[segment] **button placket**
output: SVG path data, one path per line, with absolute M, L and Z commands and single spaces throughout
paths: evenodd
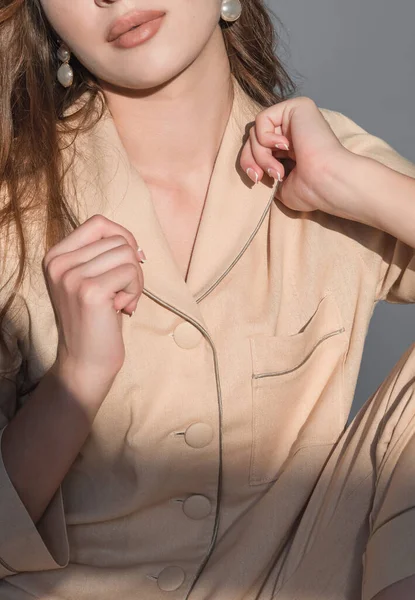
M 214 438 L 214 431 L 211 425 L 201 422 L 196 422 L 188 426 L 186 430 L 171 432 L 175 436 L 181 436 L 189 447 L 196 449 L 204 448 L 210 444 Z M 200 520 L 208 517 L 212 512 L 213 505 L 210 499 L 201 494 L 193 494 L 183 499 L 175 499 L 174 501 L 180 503 L 185 516 L 193 520 Z M 199 345 L 204 338 L 204 336 L 199 329 L 187 321 L 183 321 L 174 330 L 170 335 L 179 347 L 185 349 L 192 349 Z M 180 588 L 186 578 L 185 572 L 179 566 L 170 566 L 162 570 L 156 579 L 159 588 L 164 591 L 174 591 Z

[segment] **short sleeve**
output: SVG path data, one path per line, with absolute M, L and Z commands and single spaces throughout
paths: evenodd
M 415 249 L 386 232 L 372 228 L 373 247 L 379 258 L 377 262 L 378 276 L 378 281 L 375 301 L 384 300 L 393 303 L 415 303 Z M 369 133 L 343 114 L 326 109 L 319 109 L 343 146 L 353 153 L 371 158 L 394 170 L 415 179 L 415 164 L 402 156 L 385 141 Z M 390 189 L 390 201 L 393 202 L 394 189 Z
M 38 523 L 34 523 L 20 498 L 9 477 L 4 464 L 1 449 L 1 441 L 4 430 L 15 415 L 20 402 L 19 387 L 24 360 L 18 337 L 19 324 L 18 311 L 14 311 L 13 320 L 6 315 L 0 331 L 3 343 L 0 347 L 0 509 L 0 579 L 20 572 L 53 569 L 64 567 L 69 561 L 69 552 L 61 488 L 58 489 Z M 3 305 L 6 285 L 2 285 L 1 305 Z M 0 284 L 4 284 L 5 279 L 1 279 Z

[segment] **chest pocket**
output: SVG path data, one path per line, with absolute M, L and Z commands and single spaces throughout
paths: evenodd
M 249 337 L 252 360 L 252 442 L 249 481 L 251 485 L 259 485 L 276 480 L 293 455 L 302 447 L 318 444 L 335 444 L 344 427 L 343 388 L 344 365 L 348 344 L 348 339 L 334 295 L 328 293 L 319 303 L 311 318 L 302 326 L 299 332 L 292 335 L 273 336 L 265 334 L 257 334 Z

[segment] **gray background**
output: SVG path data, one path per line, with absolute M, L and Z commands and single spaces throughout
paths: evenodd
M 299 87 L 297 94 L 311 97 L 319 106 L 344 113 L 369 132 L 384 139 L 400 153 L 415 162 L 415 121 L 414 117 L 415 91 L 415 0 L 409 0 L 293 0 L 268 0 L 267 5 L 283 23 L 284 28 L 275 20 L 276 28 L 285 46 L 279 54 Z M 415 341 L 415 305 L 390 304 L 382 301 L 378 303 L 372 318 L 366 342 L 353 405 L 349 420 L 373 393 L 408 346 Z

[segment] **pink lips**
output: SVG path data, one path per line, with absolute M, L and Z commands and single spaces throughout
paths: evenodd
M 134 11 L 126 14 L 119 18 L 112 24 L 108 33 L 107 40 L 108 42 L 112 42 L 133 28 L 158 18 L 164 15 L 166 11 L 154 10 L 148 10 L 144 11 Z

